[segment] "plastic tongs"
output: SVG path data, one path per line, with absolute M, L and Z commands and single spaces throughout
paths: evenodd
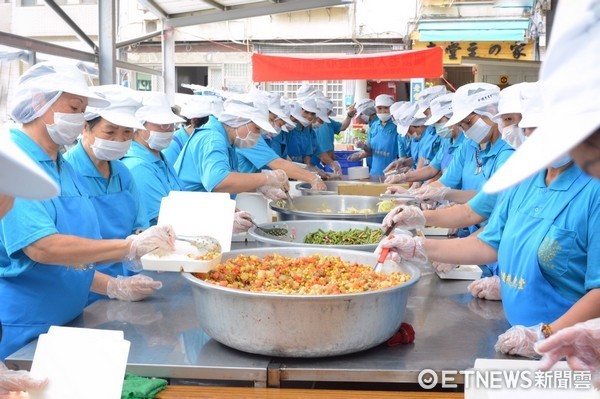
M 374 268 L 374 272 L 379 273 L 382 266 L 390 251 L 390 248 L 382 248 L 382 251 L 377 261 L 377 263 Z M 385 231 L 383 235 L 382 240 L 388 238 L 393 238 L 394 236 L 389 234 L 395 229 L 396 223 L 392 223 Z

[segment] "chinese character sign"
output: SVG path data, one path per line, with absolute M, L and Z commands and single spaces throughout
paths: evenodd
M 443 60 L 444 64 L 460 64 L 462 57 L 476 57 L 490 59 L 494 59 L 528 61 L 534 61 L 534 45 L 533 41 L 525 43 L 515 42 L 489 42 L 485 41 L 479 42 L 455 42 L 415 42 L 413 46 L 415 50 L 419 49 L 432 48 L 438 46 L 444 48 Z
M 410 93 L 411 103 L 415 103 L 418 99 L 420 92 L 423 91 L 425 83 L 425 79 L 423 78 L 413 78 L 410 82 Z

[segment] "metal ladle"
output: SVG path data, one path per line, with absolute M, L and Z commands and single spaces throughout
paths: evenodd
M 267 228 L 262 227 L 257 224 L 252 220 L 250 220 L 253 225 L 258 229 L 265 233 L 265 234 L 270 235 L 276 237 L 283 237 L 287 236 L 289 230 L 286 228 L 281 227 Z
M 210 252 L 222 253 L 222 249 L 221 245 L 218 240 L 211 236 L 197 236 L 191 237 L 177 236 L 176 240 L 187 242 L 193 246 L 198 249 L 200 256 Z

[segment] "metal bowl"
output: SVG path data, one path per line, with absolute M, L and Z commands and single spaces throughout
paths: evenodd
M 295 220 L 293 221 L 268 223 L 259 225 L 260 227 L 267 228 L 278 228 L 287 227 L 294 235 L 289 234 L 283 237 L 277 237 L 269 235 L 254 226 L 247 232 L 262 246 L 304 247 L 323 248 L 332 248 L 367 251 L 373 252 L 376 248 L 378 244 L 342 245 L 331 245 L 309 244 L 303 242 L 307 235 L 320 229 L 327 231 L 331 230 L 336 231 L 345 231 L 351 229 L 364 229 L 368 227 L 374 230 L 380 229 L 382 224 L 353 221 L 327 220 L 311 221 L 313 220 Z M 412 234 L 405 230 L 395 229 L 391 234 Z
M 334 181 L 326 181 L 324 182 L 327 187 L 327 190 L 315 190 L 311 188 L 311 184 L 306 182 L 300 183 L 296 185 L 296 189 L 301 192 L 301 195 L 338 195 L 338 187 L 341 183 L 342 185 L 355 184 L 372 184 L 372 183 L 360 181 L 350 181 L 336 180 Z
M 405 264 L 398 266 L 399 271 L 411 274 L 412 278 L 409 282 L 392 288 L 355 294 L 319 295 L 314 296 L 255 293 L 221 287 L 201 280 L 188 273 L 183 273 L 184 278 L 190 281 L 201 328 L 210 336 L 225 345 L 246 352 L 271 356 L 288 357 L 319 357 L 341 355 L 369 349 L 386 341 L 398 330 L 404 318 L 410 288 L 420 279 L 420 273 L 417 267 Z M 342 260 L 375 265 L 378 258 L 373 254 L 359 251 L 319 248 L 284 248 L 278 247 L 233 251 L 223 254 L 223 260 L 241 255 L 255 255 L 260 257 L 275 253 L 290 257 L 301 257 L 317 254 L 339 256 Z
M 378 204 L 381 200 L 377 197 L 363 196 L 339 195 L 312 195 L 310 196 L 301 196 L 294 199 L 292 208 L 288 202 L 280 201 L 272 201 L 270 204 L 271 209 L 277 213 L 278 219 L 286 221 L 291 220 L 349 220 L 376 223 L 381 223 L 388 212 L 378 212 Z M 347 209 L 352 207 L 359 210 L 367 208 L 375 212 L 371 214 L 360 214 L 342 213 Z M 324 209 L 332 210 L 330 212 L 318 212 Z

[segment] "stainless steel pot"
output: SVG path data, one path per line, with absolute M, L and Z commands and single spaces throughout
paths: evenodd
M 398 268 L 403 272 L 411 274 L 412 279 L 405 284 L 387 289 L 356 294 L 322 295 L 311 296 L 255 293 L 221 287 L 203 281 L 188 273 L 182 274 L 191 284 L 201 328 L 210 336 L 223 344 L 242 351 L 270 356 L 293 357 L 319 357 L 339 355 L 361 351 L 382 344 L 397 331 L 403 321 L 410 289 L 420 278 L 419 268 L 409 265 L 402 265 Z M 343 260 L 373 265 L 377 262 L 376 256 L 365 252 L 334 249 L 298 248 L 261 248 L 223 253 L 223 260 L 243 254 L 261 256 L 276 253 L 290 257 L 301 257 L 316 254 L 339 256 Z
M 334 181 L 326 181 L 324 182 L 327 187 L 326 190 L 315 190 L 311 188 L 311 184 L 306 182 L 300 183 L 296 185 L 296 189 L 300 191 L 302 195 L 338 195 L 338 186 L 341 184 L 345 185 L 350 184 L 370 184 L 369 182 L 357 181 L 350 181 L 336 180 Z
M 307 220 L 295 220 L 291 221 L 279 222 L 261 224 L 260 227 L 267 228 L 280 228 L 286 226 L 291 233 L 283 237 L 277 237 L 269 235 L 254 226 L 249 230 L 249 235 L 255 239 L 262 246 L 306 247 L 321 248 L 332 248 L 367 251 L 373 252 L 376 248 L 378 244 L 344 245 L 330 245 L 308 244 L 304 243 L 304 240 L 307 235 L 320 229 L 327 231 L 331 230 L 336 231 L 345 231 L 351 229 L 364 229 L 368 227 L 374 230 L 381 229 L 381 224 L 353 221 L 329 220 L 321 220 L 317 221 Z M 412 234 L 405 230 L 396 229 L 391 233 L 396 235 L 401 234 Z M 293 231 L 294 235 L 290 235 Z
M 377 197 L 363 196 L 337 195 L 313 195 L 309 196 L 301 196 L 294 199 L 292 208 L 287 202 L 279 201 L 271 201 L 270 205 L 271 209 L 277 213 L 279 220 L 346 220 L 360 221 L 365 222 L 378 223 L 382 222 L 387 213 L 385 212 L 378 212 L 377 205 L 381 200 Z M 354 208 L 359 210 L 367 208 L 372 210 L 375 213 L 369 214 L 359 214 L 343 213 L 349 208 Z M 322 212 L 322 210 L 329 210 L 332 212 Z

